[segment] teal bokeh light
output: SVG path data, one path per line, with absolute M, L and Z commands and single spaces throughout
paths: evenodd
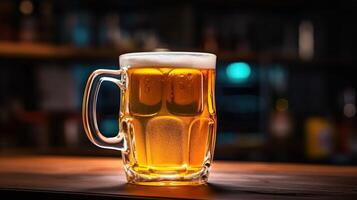
M 242 82 L 248 79 L 251 74 L 251 70 L 250 65 L 244 62 L 235 62 L 230 64 L 229 64 L 226 69 L 226 73 L 228 78 L 231 82 Z
M 117 135 L 118 125 L 118 121 L 115 119 L 105 119 L 100 122 L 99 127 L 102 133 L 107 137 L 115 137 Z

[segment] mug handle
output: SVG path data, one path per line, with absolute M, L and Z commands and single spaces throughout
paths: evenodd
M 127 147 L 124 134 L 119 130 L 116 136 L 112 137 L 107 137 L 102 134 L 98 128 L 96 110 L 96 106 L 99 92 L 101 85 L 104 81 L 108 81 L 113 83 L 117 85 L 122 93 L 126 88 L 126 74 L 124 69 L 114 70 L 104 70 L 100 69 L 93 72 L 88 79 L 83 98 L 82 111 L 82 116 L 84 128 L 87 135 L 91 142 L 97 146 L 107 149 L 112 149 L 116 150 L 125 151 Z M 121 77 L 119 79 L 114 77 Z

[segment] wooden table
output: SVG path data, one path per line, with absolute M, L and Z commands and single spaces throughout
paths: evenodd
M 51 199 L 97 199 L 126 198 L 133 199 L 144 198 L 155 199 L 159 198 L 214 199 L 339 199 L 357 199 L 357 167 L 344 167 L 311 165 L 256 163 L 232 162 L 214 162 L 208 185 L 200 186 L 163 187 L 153 186 L 140 186 L 127 184 L 120 158 L 67 157 L 62 156 L 22 156 L 8 157 L 0 157 L 0 192 L 2 196 L 8 194 L 16 197 L 24 194 L 28 197 Z

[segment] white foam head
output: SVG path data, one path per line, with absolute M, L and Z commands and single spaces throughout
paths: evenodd
M 143 52 L 141 53 L 132 53 L 124 54 L 119 57 L 120 66 L 129 68 L 134 67 L 182 67 L 189 68 L 210 69 L 214 69 L 216 64 L 216 55 L 208 53 L 184 52 Z

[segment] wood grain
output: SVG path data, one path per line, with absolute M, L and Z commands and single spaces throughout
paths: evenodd
M 45 196 L 54 199 L 83 199 L 132 198 L 173 198 L 196 199 L 357 199 L 357 167 L 346 167 L 311 165 L 229 162 L 214 162 L 208 185 L 200 186 L 169 187 L 143 186 L 132 185 L 126 183 L 125 175 L 120 158 L 65 157 L 57 156 L 19 156 L 15 157 L 0 157 L 0 192 L 13 195 L 25 193 L 30 196 Z

